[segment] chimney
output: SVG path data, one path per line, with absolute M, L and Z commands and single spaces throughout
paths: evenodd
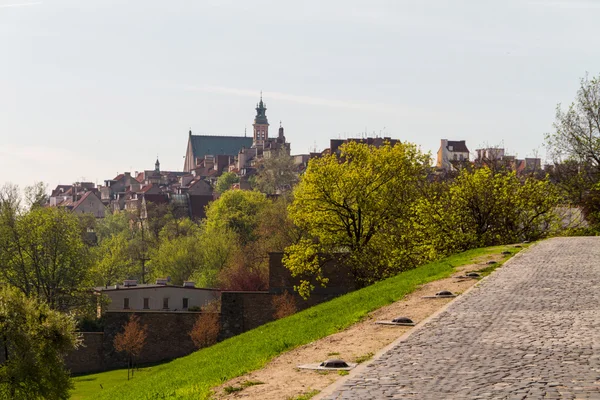
M 190 281 L 186 281 L 184 282 L 183 283 L 183 287 L 194 288 L 195 288 L 195 282 Z
M 159 278 L 157 279 L 156 280 L 156 284 L 159 285 L 167 285 L 167 279 L 165 278 Z
M 137 280 L 124 280 L 123 285 L 125 287 L 133 287 L 137 286 Z

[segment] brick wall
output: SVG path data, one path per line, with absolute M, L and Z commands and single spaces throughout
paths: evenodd
M 137 360 L 138 364 L 159 362 L 187 355 L 196 350 L 189 334 L 200 313 L 190 312 L 134 312 L 140 319 L 140 323 L 146 327 L 147 331 L 146 343 L 141 355 Z M 123 328 L 132 312 L 106 312 L 104 318 L 105 324 L 103 333 L 83 333 L 84 345 L 66 356 L 65 361 L 67 366 L 74 374 L 87 373 L 126 367 L 126 355 L 115 351 L 113 344 L 114 338 Z
M 76 350 L 68 354 L 65 358 L 65 362 L 67 366 L 73 374 L 77 374 L 95 372 L 104 370 L 103 351 L 103 347 L 104 333 L 100 332 L 85 332 L 81 334 L 82 336 L 82 342 L 80 347 Z
M 140 323 L 146 326 L 147 334 L 146 343 L 141 355 L 138 359 L 137 363 L 150 363 L 168 360 L 190 354 L 195 348 L 189 334 L 199 314 L 192 312 L 133 312 L 140 317 Z M 107 312 L 105 316 L 104 341 L 104 360 L 112 368 L 119 366 L 126 366 L 126 355 L 115 351 L 112 344 L 117 333 L 122 332 L 123 328 L 132 312 Z

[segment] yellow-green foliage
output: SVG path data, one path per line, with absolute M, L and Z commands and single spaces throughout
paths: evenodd
M 472 172 L 463 170 L 455 181 L 432 184 L 427 195 L 422 197 L 417 204 L 416 226 L 433 254 L 448 254 L 470 248 L 517 242 L 523 240 L 535 240 L 553 233 L 557 222 L 557 217 L 554 212 L 558 202 L 558 196 L 555 189 L 548 180 L 540 180 L 530 177 L 523 182 L 513 173 L 494 173 L 487 167 Z
M 342 265 L 359 284 L 366 285 L 445 255 L 477 247 L 510 243 L 525 240 L 534 240 L 554 233 L 558 221 L 554 211 L 559 200 L 556 190 L 548 179 L 520 178 L 513 172 L 501 171 L 495 172 L 487 168 L 471 170 L 464 169 L 454 181 L 439 181 L 429 166 L 428 155 L 423 154 L 411 143 L 399 143 L 378 148 L 358 143 L 349 143 L 341 147 L 341 155 L 330 155 L 311 161 L 294 193 L 294 200 L 289 209 L 290 218 L 305 233 L 305 237 L 285 249 L 284 265 L 301 279 L 297 291 L 306 298 L 316 285 L 327 285 L 328 279 L 322 267 L 328 259 L 335 259 L 338 265 Z
M 269 202 L 264 194 L 254 191 L 230 190 L 222 194 L 219 199 L 210 204 L 207 210 L 207 230 L 210 231 L 225 228 L 230 230 L 237 234 L 240 242 L 246 244 L 256 239 L 256 231 L 260 221 L 259 216 L 265 208 L 269 207 Z
M 420 152 L 414 144 L 398 143 L 394 146 L 387 144 L 379 148 L 351 142 L 342 146 L 339 157 L 335 154 L 312 160 L 294 193 L 294 201 L 289 208 L 289 214 L 294 223 L 309 234 L 305 239 L 287 248 L 284 262 L 294 275 L 310 274 L 318 282 L 322 282 L 325 278 L 320 267 L 322 260 L 319 255 L 343 254 L 344 261 L 365 284 L 387 275 L 387 268 L 394 265 L 398 266 L 406 261 L 406 257 L 389 251 L 399 247 L 380 245 L 388 241 L 384 236 L 404 237 L 410 225 L 412 213 L 412 204 L 419 195 L 419 184 L 425 182 L 428 170 L 429 156 Z M 308 281 L 304 281 L 299 288 L 300 293 L 306 296 L 313 289 Z

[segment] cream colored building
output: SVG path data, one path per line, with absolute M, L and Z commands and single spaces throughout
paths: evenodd
M 460 141 L 452 141 L 445 139 L 441 139 L 441 146 L 437 153 L 437 168 L 443 169 L 447 171 L 455 170 L 454 164 L 460 163 L 460 164 L 469 162 L 469 151 L 464 140 Z
M 196 288 L 192 282 L 185 282 L 183 286 L 168 285 L 165 281 L 157 281 L 157 284 L 142 284 L 138 285 L 135 281 L 125 281 L 123 285 L 112 285 L 105 288 L 95 288 L 96 293 L 104 294 L 110 301 L 105 308 L 106 311 L 140 310 L 157 311 L 186 311 L 190 308 L 195 307 L 201 307 L 220 299 L 220 291 L 215 289 Z

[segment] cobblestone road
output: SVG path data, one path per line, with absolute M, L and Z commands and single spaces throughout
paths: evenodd
M 326 399 L 591 399 L 600 399 L 600 238 L 557 238 L 541 242 L 516 257 L 472 290 L 459 298 L 425 326 L 381 356 L 356 377 L 347 381 Z

